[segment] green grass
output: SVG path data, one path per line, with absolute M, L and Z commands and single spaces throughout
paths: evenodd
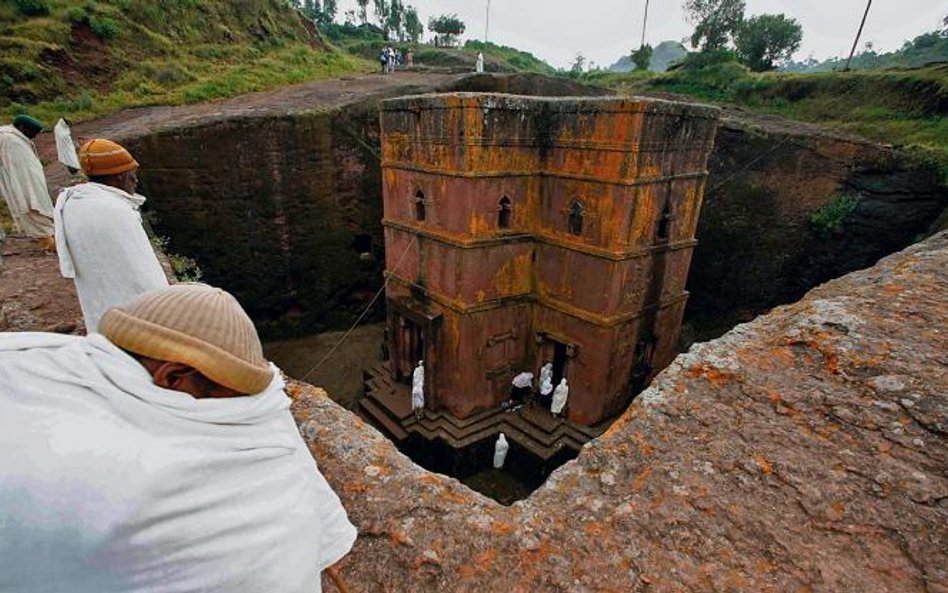
M 296 13 L 282 0 L 244 0 L 238 3 L 215 0 L 46 0 L 47 14 L 28 15 L 16 10 L 0 9 L 0 113 L 7 117 L 26 111 L 50 123 L 63 116 L 77 122 L 130 107 L 183 104 L 209 101 L 306 81 L 374 70 L 374 64 L 325 45 L 305 29 Z
M 948 169 L 948 65 L 939 64 L 917 69 L 800 74 L 774 73 L 755 74 L 732 61 L 690 70 L 684 69 L 658 74 L 629 73 L 625 74 L 607 73 L 585 75 L 582 80 L 610 87 L 623 93 L 666 92 L 690 96 L 711 103 L 738 105 L 756 113 L 781 116 L 790 119 L 814 123 L 879 142 L 926 151 Z

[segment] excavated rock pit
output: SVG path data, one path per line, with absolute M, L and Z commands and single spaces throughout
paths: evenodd
M 864 270 L 819 286 L 798 303 L 776 309 L 680 356 L 603 436 L 590 444 L 527 499 L 506 508 L 448 478 L 416 467 L 376 431 L 307 384 L 294 385 L 294 413 L 318 463 L 346 505 L 361 534 L 354 550 L 341 564 L 341 581 L 348 591 L 948 591 L 948 438 L 948 384 L 946 348 L 948 233 L 942 233 Z M 371 179 L 374 113 L 363 104 L 390 94 L 449 87 L 455 79 L 368 90 L 376 95 L 355 97 L 364 81 L 330 97 L 309 86 L 207 106 L 156 109 L 95 122 L 94 133 L 125 141 L 142 158 L 144 187 L 175 250 L 199 258 L 210 282 L 265 299 L 246 303 L 263 326 L 278 331 L 331 325 L 326 312 L 341 309 L 362 276 L 357 267 L 308 287 L 306 258 L 327 257 L 313 248 L 349 249 L 363 265 L 366 239 L 377 262 L 380 243 L 357 222 L 370 218 L 371 204 L 348 205 L 339 195 L 361 200 L 362 176 Z M 737 302 L 725 311 L 751 314 L 794 298 L 825 276 L 863 265 L 914 240 L 945 206 L 945 195 L 924 164 L 913 165 L 892 150 L 845 139 L 780 134 L 743 123 L 722 129 L 734 142 L 720 141 L 702 221 L 707 223 L 692 269 L 719 266 L 719 274 L 692 283 L 692 302 Z M 892 215 L 871 216 L 858 210 L 824 241 L 847 240 L 859 258 L 805 238 L 810 214 L 854 186 L 871 212 L 911 211 L 914 222 L 894 224 Z M 325 244 L 307 234 L 345 231 L 352 243 Z M 305 308 L 301 296 L 339 300 L 323 310 Z M 772 156 L 784 180 L 771 179 L 759 163 Z M 911 190 L 892 191 L 892 179 L 912 179 Z M 787 271 L 827 270 L 802 281 Z M 736 181 L 754 192 L 719 192 Z M 817 165 L 830 154 L 838 161 L 828 172 Z M 752 230 L 758 234 L 746 246 L 733 242 Z M 332 182 L 293 179 L 309 175 L 329 176 Z M 314 188 L 333 188 L 332 196 L 310 195 Z M 266 171 L 267 181 L 252 178 L 251 171 Z M 876 230 L 855 221 L 873 219 Z
M 383 254 L 378 107 L 381 98 L 419 92 L 461 90 L 557 95 L 602 94 L 602 90 L 585 87 L 568 80 L 526 75 L 447 75 L 401 73 L 394 77 L 379 76 L 308 84 L 207 105 L 135 110 L 79 126 L 75 135 L 105 135 L 127 143 L 143 165 L 140 175 L 156 230 L 169 238 L 171 251 L 197 258 L 208 282 L 227 288 L 243 302 L 265 336 L 298 335 L 349 326 L 380 286 Z M 709 163 L 709 176 L 690 275 L 686 338 L 707 339 L 774 306 L 793 302 L 814 285 L 864 267 L 920 238 L 948 204 L 948 190 L 940 183 L 936 166 L 906 153 L 794 122 L 727 111 Z M 809 219 L 842 198 L 858 202 L 833 230 L 815 228 Z M 368 318 L 378 318 L 382 312 L 378 305 Z
M 798 303 L 780 307 L 680 356 L 602 437 L 592 442 L 528 498 L 507 508 L 470 490 L 453 479 L 419 469 L 379 433 L 329 400 L 321 390 L 298 384 L 293 387 L 295 416 L 322 470 L 339 493 L 360 533 L 354 551 L 339 564 L 342 585 L 352 592 L 443 591 L 579 592 L 712 592 L 729 591 L 838 593 L 948 591 L 948 327 L 948 231 L 883 260 L 875 267 L 834 280 L 814 290 Z M 324 577 L 326 591 L 338 590 Z

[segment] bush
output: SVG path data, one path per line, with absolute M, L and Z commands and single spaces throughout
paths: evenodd
M 110 40 L 115 38 L 119 33 L 120 29 L 118 24 L 112 18 L 96 15 L 89 18 L 89 24 L 91 29 L 96 36 L 103 40 Z
M 49 14 L 49 7 L 46 0 L 15 0 L 15 3 L 20 13 L 27 16 L 41 16 Z
M 67 20 L 72 23 L 79 24 L 88 22 L 88 14 L 84 8 L 77 6 L 72 6 L 67 9 L 65 15 Z
M 858 196 L 848 194 L 836 196 L 810 215 L 809 222 L 811 228 L 821 239 L 828 239 L 837 234 L 841 231 L 846 220 L 859 204 Z

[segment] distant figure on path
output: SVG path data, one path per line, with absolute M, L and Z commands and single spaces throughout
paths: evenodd
M 569 391 L 569 389 L 566 378 L 564 377 L 554 391 L 552 400 L 551 413 L 555 416 L 559 416 L 562 412 L 567 402 Z
M 65 166 L 71 175 L 76 175 L 81 168 L 78 157 L 75 144 L 73 140 L 68 122 L 61 117 L 54 128 L 54 132 L 57 149 L 58 160 Z
M 476 69 L 476 73 L 484 73 L 484 57 L 482 52 L 478 52 L 475 65 Z
M 48 250 L 55 250 L 53 215 L 53 209 L 42 165 L 38 157 L 33 140 L 44 128 L 42 123 L 27 115 L 18 115 L 13 121 L 12 125 L 0 126 L 0 194 L 5 200 L 18 232 L 37 240 Z
M 138 162 L 121 146 L 108 140 L 96 139 L 85 143 L 80 150 L 80 164 L 90 181 L 66 188 L 59 194 L 55 210 L 56 238 L 62 276 L 74 279 L 87 331 L 91 333 L 97 330 L 99 319 L 108 308 L 129 302 L 142 293 L 167 286 L 168 282 L 143 227 L 139 208 L 146 201 L 143 196 L 136 194 Z
M 413 67 L 413 51 L 410 47 L 406 52 L 405 57 L 405 63 L 406 67 Z
M 412 410 L 417 419 L 422 417 L 424 410 L 424 368 L 423 361 L 419 360 L 417 367 L 413 370 L 411 400 L 412 406 Z
M 357 534 L 338 498 L 319 471 L 293 419 L 280 372 L 265 360 L 254 326 L 236 300 L 226 292 L 204 285 L 182 284 L 146 294 L 131 303 L 105 312 L 98 333 L 84 337 L 44 333 L 0 333 L 0 591 L 150 592 L 195 591 L 319 593 L 321 572 L 349 552 Z

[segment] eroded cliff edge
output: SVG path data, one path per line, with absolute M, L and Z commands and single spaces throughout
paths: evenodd
M 341 496 L 361 534 L 352 553 L 340 563 L 341 578 L 350 591 L 598 591 L 853 591 L 948 591 L 948 327 L 948 232 L 943 232 L 878 263 L 814 289 L 800 302 L 776 309 L 678 357 L 605 435 L 589 444 L 577 459 L 563 466 L 530 498 L 505 508 L 444 476 L 425 472 L 395 450 L 388 440 L 310 386 L 294 384 L 294 414 L 321 468 Z

